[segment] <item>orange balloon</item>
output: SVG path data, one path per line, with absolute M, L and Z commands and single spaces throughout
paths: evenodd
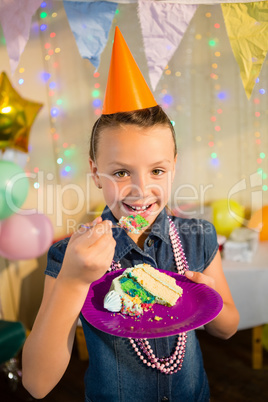
M 268 205 L 267 205 L 262 208 L 258 210 L 254 213 L 253 214 L 248 224 L 248 228 L 258 230 L 260 233 L 260 241 L 268 241 Z
M 146 82 L 133 57 L 118 27 L 116 27 L 115 32 L 114 41 L 108 78 L 105 96 L 103 106 L 102 114 L 112 114 L 120 112 L 125 112 L 143 109 L 158 105 L 157 104 Z

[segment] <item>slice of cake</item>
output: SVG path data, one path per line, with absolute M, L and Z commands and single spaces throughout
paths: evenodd
M 139 316 L 140 315 L 154 304 L 157 303 L 168 306 L 173 306 L 177 303 L 178 298 L 182 296 L 183 289 L 176 284 L 176 279 L 162 272 L 161 272 L 147 264 L 139 264 L 131 268 L 127 268 L 124 273 L 113 280 L 109 291 L 105 297 L 104 302 L 104 307 L 108 310 L 114 312 L 120 312 L 123 314 Z

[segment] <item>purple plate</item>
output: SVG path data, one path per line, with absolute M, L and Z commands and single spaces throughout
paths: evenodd
M 214 290 L 203 284 L 197 284 L 189 280 L 183 276 L 169 271 L 159 270 L 175 278 L 178 285 L 182 287 L 183 291 L 182 297 L 178 299 L 176 305 L 172 307 L 168 307 L 156 304 L 148 311 L 138 318 L 110 312 L 103 307 L 104 298 L 110 287 L 112 280 L 123 272 L 123 269 L 108 273 L 99 280 L 93 283 L 90 288 L 81 312 L 86 320 L 95 327 L 100 330 L 109 334 L 122 337 L 147 338 L 156 338 L 169 336 L 195 329 L 209 322 L 217 316 L 222 309 L 223 303 L 221 296 Z M 155 316 L 162 317 L 162 320 L 156 322 Z

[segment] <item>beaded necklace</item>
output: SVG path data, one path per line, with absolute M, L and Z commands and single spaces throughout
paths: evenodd
M 128 338 L 133 349 L 139 358 L 144 364 L 165 374 L 171 374 L 175 373 L 181 369 L 185 353 L 187 333 L 183 332 L 179 334 L 178 333 L 174 351 L 169 357 L 160 358 L 155 356 L 154 352 L 147 338 Z M 189 269 L 178 232 L 173 222 L 170 217 L 168 217 L 169 223 L 169 234 L 178 273 L 182 275 Z M 109 270 L 110 271 L 121 269 L 120 261 L 117 262 L 113 261 Z

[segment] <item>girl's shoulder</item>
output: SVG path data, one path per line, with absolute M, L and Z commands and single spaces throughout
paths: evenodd
M 63 239 L 56 242 L 49 248 L 47 256 L 47 266 L 45 272 L 45 274 L 49 275 L 56 278 L 61 268 L 62 263 L 64 258 L 65 252 L 70 239 L 69 237 Z

